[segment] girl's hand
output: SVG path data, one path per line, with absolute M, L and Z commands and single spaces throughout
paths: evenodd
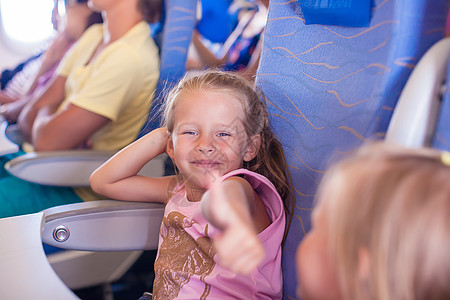
M 169 137 L 169 134 L 166 127 L 162 127 L 160 128 L 154 129 L 152 132 L 153 137 L 152 138 L 155 147 L 160 150 L 159 154 L 166 153 L 166 150 Z
M 262 261 L 265 255 L 265 251 L 254 229 L 246 224 L 244 223 L 235 223 L 224 230 L 223 235 L 219 236 L 214 239 L 213 244 L 217 252 L 219 261 L 221 265 L 225 266 L 234 272 L 246 275 L 255 270 Z
M 213 243 L 218 255 L 219 262 L 234 272 L 246 275 L 255 270 L 264 258 L 265 251 L 259 239 L 254 225 L 252 221 L 247 195 L 238 182 L 223 182 L 215 183 L 207 193 L 203 207 L 203 211 L 207 219 L 219 228 L 223 229 L 223 233 L 213 239 Z

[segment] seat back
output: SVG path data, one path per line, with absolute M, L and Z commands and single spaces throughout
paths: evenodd
M 283 145 L 295 188 L 296 205 L 290 230 L 283 251 L 284 299 L 294 299 L 296 289 L 295 252 L 300 241 L 310 228 L 310 217 L 316 188 L 330 162 L 351 151 L 366 141 L 383 138 L 400 93 L 410 73 L 424 52 L 434 43 L 443 37 L 449 0 L 374 0 L 370 9 L 370 24 L 366 27 L 351 27 L 320 25 L 306 25 L 299 1 L 271 0 L 262 53 L 256 80 L 256 84 L 267 98 L 271 124 Z
M 198 3 L 201 7 L 201 18 L 196 28 L 201 35 L 212 43 L 219 43 L 223 44 L 234 30 L 238 23 L 238 13 L 236 12 L 231 13 L 229 10 L 233 0 L 202 0 Z
M 160 61 L 160 75 L 156 90 L 154 99 L 149 113 L 149 117 L 139 136 L 142 136 L 154 129 L 160 126 L 161 115 L 160 108 L 163 101 L 165 91 L 175 84 L 185 74 L 186 68 L 186 62 L 189 45 L 191 41 L 192 33 L 196 24 L 196 10 L 197 0 L 165 0 L 165 8 L 164 25 L 162 33 L 160 49 L 161 56 Z

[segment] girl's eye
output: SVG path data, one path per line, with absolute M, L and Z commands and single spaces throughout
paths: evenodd
M 232 135 L 226 132 L 221 132 L 217 134 L 217 136 L 222 137 L 227 137 Z
M 195 131 L 183 131 L 182 134 L 187 135 L 195 135 L 196 134 Z

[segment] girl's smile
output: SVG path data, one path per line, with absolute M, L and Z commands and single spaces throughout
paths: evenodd
M 216 168 L 220 166 L 221 164 L 220 162 L 208 160 L 195 160 L 191 162 L 191 163 L 198 167 L 205 168 Z

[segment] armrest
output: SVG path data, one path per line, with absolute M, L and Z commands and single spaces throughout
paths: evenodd
M 439 116 L 442 94 L 442 88 L 445 78 L 447 64 L 450 53 L 450 38 L 446 38 L 437 43 L 426 52 L 417 65 L 407 82 L 404 88 L 396 106 L 386 135 L 386 141 L 398 143 L 407 147 L 414 147 L 431 146 Z
M 4 119 L 4 117 L 0 115 L 0 156 L 18 152 L 19 150 L 19 146 L 11 141 L 7 136 L 6 131 L 8 126 L 8 122 Z
M 96 201 L 65 205 L 51 208 L 44 211 L 45 221 L 43 228 L 42 239 L 44 243 L 57 247 L 76 250 L 101 251 L 115 251 L 148 250 L 157 249 L 160 229 L 165 207 L 158 203 L 144 203 L 108 200 Z
M 86 150 L 73 150 L 69 151 L 54 151 L 34 153 L 29 153 L 18 157 L 5 164 L 5 169 L 11 174 L 21 179 L 43 185 L 64 186 L 89 186 L 89 177 L 91 173 L 113 155 L 116 152 L 110 152 Z M 141 170 L 140 174 L 151 177 L 164 176 L 164 162 L 167 157 L 167 154 L 162 154 L 151 161 Z

